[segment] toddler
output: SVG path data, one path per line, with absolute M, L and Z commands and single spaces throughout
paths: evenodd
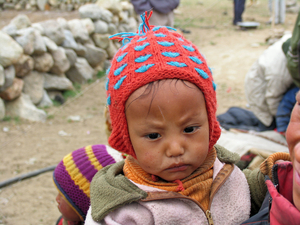
M 109 109 L 112 127 L 112 132 L 109 138 L 109 144 L 114 148 L 127 154 L 127 158 L 123 161 L 107 167 L 97 173 L 91 184 L 91 204 L 85 223 L 86 225 L 101 224 L 212 224 L 238 224 L 248 218 L 250 213 L 250 195 L 247 181 L 243 173 L 233 163 L 222 163 L 217 157 L 218 147 L 215 146 L 221 132 L 216 116 L 217 105 L 215 87 L 211 72 L 204 58 L 193 44 L 169 27 L 149 26 L 148 18 L 145 13 L 137 33 L 123 33 L 120 38 L 123 42 L 123 46 L 116 54 L 109 69 L 106 87 L 107 91 L 107 102 Z
M 56 200 L 58 204 L 58 208 L 62 215 L 57 222 L 57 225 L 80 225 L 84 224 L 85 217 L 90 204 L 90 182 L 97 171 L 108 165 L 123 160 L 122 154 L 108 146 L 104 145 L 90 145 L 72 152 L 64 157 L 62 161 L 58 164 L 53 173 L 53 180 L 55 185 L 58 190 L 58 194 Z

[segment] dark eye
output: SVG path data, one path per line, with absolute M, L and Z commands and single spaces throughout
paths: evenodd
M 196 126 L 190 126 L 192 127 L 188 127 L 184 129 L 184 133 L 191 133 L 195 132 L 198 127 Z
M 161 137 L 161 135 L 157 133 L 152 133 L 147 135 L 146 136 L 146 137 L 152 140 L 154 140 L 160 137 Z

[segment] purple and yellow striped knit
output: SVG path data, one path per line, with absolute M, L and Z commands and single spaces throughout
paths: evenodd
M 62 161 L 58 164 L 54 171 L 53 176 L 54 183 L 58 190 L 69 204 L 81 218 L 83 220 L 84 220 L 90 204 L 90 183 L 94 175 L 101 169 L 106 166 L 120 161 L 124 159 L 121 153 L 108 146 L 104 145 L 91 145 L 79 149 L 72 152 L 64 157 Z

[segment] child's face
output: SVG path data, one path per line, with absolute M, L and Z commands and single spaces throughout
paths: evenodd
M 300 92 L 298 92 L 296 96 L 296 101 L 297 101 L 292 112 L 289 125 L 287 129 L 286 136 L 287 141 L 291 158 L 293 166 L 293 198 L 295 206 L 300 210 Z
M 172 181 L 185 178 L 193 172 L 205 161 L 209 149 L 209 125 L 204 96 L 198 87 L 191 83 L 168 79 L 159 82 L 155 82 L 150 93 L 144 96 L 139 97 L 145 92 L 146 86 L 137 89 L 128 99 L 126 103 L 126 116 L 130 138 L 132 144 L 135 152 L 138 164 L 147 172 L 157 176 L 167 181 Z M 158 87 L 157 92 L 153 96 L 153 89 Z
M 80 217 L 79 216 L 71 207 L 66 201 L 60 193 L 57 194 L 56 200 L 58 204 L 58 208 L 62 215 L 65 220 L 70 221 L 81 221 Z

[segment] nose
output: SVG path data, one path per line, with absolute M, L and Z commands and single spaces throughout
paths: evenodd
M 61 200 L 60 195 L 61 194 L 57 194 L 56 199 L 56 201 L 59 205 L 60 202 L 60 198 Z
M 166 151 L 166 155 L 169 157 L 177 157 L 183 155 L 185 151 L 184 144 L 183 140 L 179 137 L 172 137 L 174 138 L 170 138 L 167 142 Z

